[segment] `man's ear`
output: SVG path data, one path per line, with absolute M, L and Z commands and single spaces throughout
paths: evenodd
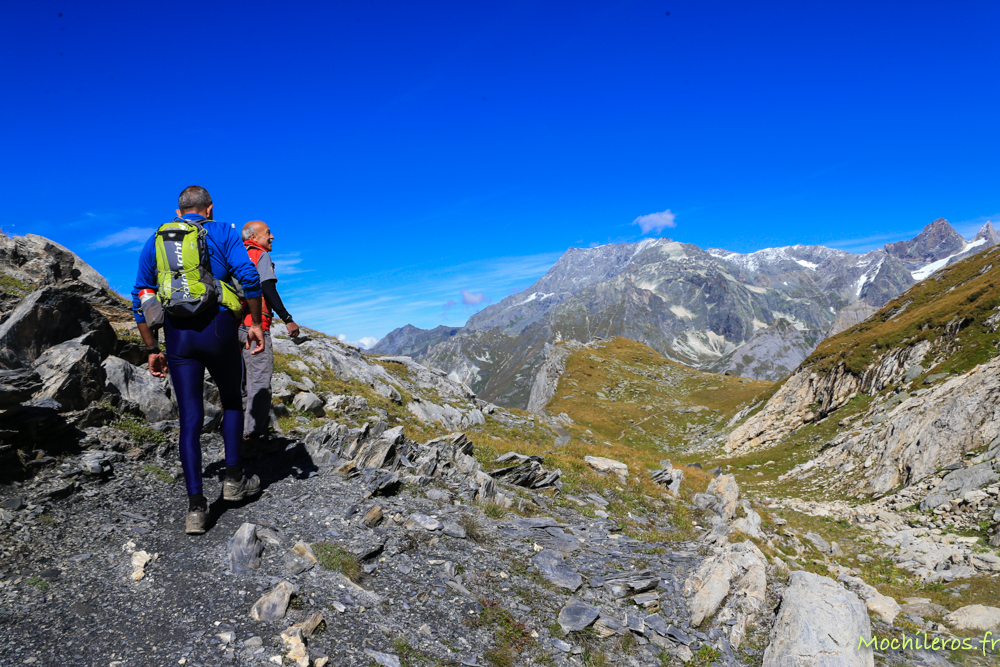
M 210 220 L 213 219 L 213 211 L 214 203 L 208 206 L 206 211 L 207 215 L 206 217 Z
M 177 217 L 181 217 L 181 213 L 180 209 L 175 209 L 175 212 Z

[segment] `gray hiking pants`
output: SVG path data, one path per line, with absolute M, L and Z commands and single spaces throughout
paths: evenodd
M 273 372 L 273 350 L 270 332 L 264 331 L 264 350 L 256 355 L 251 354 L 252 349 L 245 349 L 249 329 L 241 325 L 239 332 L 244 373 L 242 390 L 244 414 L 244 437 L 267 434 L 270 422 L 271 400 L 271 380 Z

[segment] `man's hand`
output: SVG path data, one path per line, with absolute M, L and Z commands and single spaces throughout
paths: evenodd
M 149 371 L 152 376 L 162 378 L 167 376 L 168 368 L 166 358 L 164 353 L 160 352 L 161 353 L 153 353 L 148 355 L 148 363 Z
M 299 336 L 300 330 L 299 326 L 295 322 L 291 321 L 286 323 L 286 327 L 288 334 L 291 338 L 295 338 Z
M 264 351 L 264 336 L 261 324 L 251 324 L 248 330 L 246 345 L 246 349 L 251 349 L 252 342 L 256 342 L 256 347 L 252 350 L 251 354 L 257 354 Z

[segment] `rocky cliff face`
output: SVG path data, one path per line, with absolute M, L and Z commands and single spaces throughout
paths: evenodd
M 601 337 L 623 336 L 646 344 L 674 360 L 707 371 L 740 373 L 752 378 L 776 380 L 788 374 L 827 336 L 862 321 L 930 271 L 995 244 L 996 232 L 987 226 L 968 244 L 944 221 L 935 221 L 916 239 L 860 255 L 818 246 L 792 246 L 742 254 L 661 239 L 567 251 L 546 275 L 524 292 L 506 298 L 471 317 L 466 327 L 422 330 L 408 325 L 389 334 L 372 349 L 374 353 L 395 354 L 403 352 L 446 371 L 492 401 L 511 406 L 527 406 L 533 381 L 543 362 L 546 345 L 558 340 L 588 341 Z
M 808 483 L 812 488 L 859 498 L 891 494 L 915 500 L 934 512 L 957 511 L 995 525 L 1000 519 L 992 510 L 983 488 L 1000 480 L 1000 430 L 996 427 L 1000 398 L 1000 297 L 995 288 L 999 253 L 995 247 L 940 270 L 933 278 L 912 288 L 867 320 L 823 342 L 817 350 L 787 379 L 761 409 L 741 422 L 726 438 L 725 450 L 739 456 L 780 446 L 806 425 L 839 422 L 836 429 L 827 428 L 815 454 L 783 475 L 783 481 Z M 1000 543 L 1000 534 L 993 532 L 992 540 Z

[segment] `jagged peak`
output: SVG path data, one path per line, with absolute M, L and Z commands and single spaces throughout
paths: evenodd
M 989 220 L 986 223 L 982 225 L 973 239 L 973 242 L 980 239 L 984 239 L 988 247 L 1000 243 L 1000 233 L 997 232 Z

